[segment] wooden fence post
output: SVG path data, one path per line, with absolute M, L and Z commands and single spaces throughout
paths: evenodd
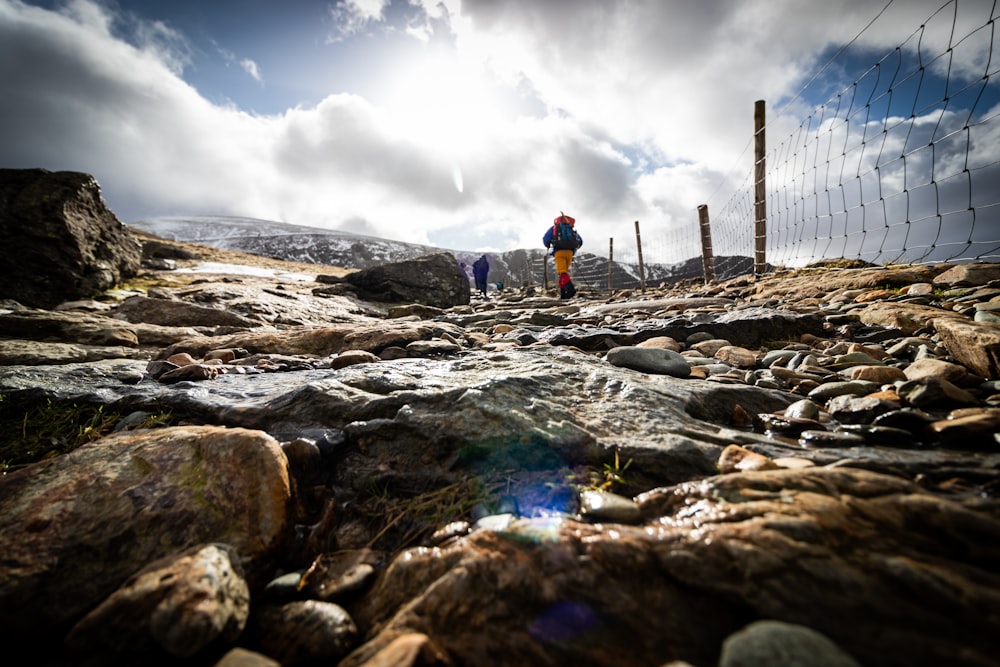
M 642 251 L 639 222 L 637 219 L 635 222 L 636 239 L 638 255 L 638 259 L 640 278 L 640 283 L 641 291 L 644 292 L 646 287 Z
M 757 100 L 755 104 L 754 120 L 755 124 L 754 136 L 755 142 L 754 215 L 754 239 L 755 243 L 754 266 L 754 275 L 760 275 L 764 273 L 766 265 L 766 198 L 765 175 L 765 100 Z
M 698 205 L 699 222 L 701 234 L 701 241 L 702 247 L 704 279 L 706 284 L 715 281 L 714 263 L 714 259 L 708 209 L 708 205 Z
M 612 236 L 609 240 L 609 251 L 608 274 L 608 289 L 609 291 L 613 290 L 613 268 L 614 264 L 613 253 L 614 240 Z

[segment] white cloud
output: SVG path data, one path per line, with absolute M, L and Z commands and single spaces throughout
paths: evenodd
M 458 249 L 538 247 L 543 229 L 560 209 L 576 217 L 590 249 L 603 250 L 609 237 L 631 238 L 633 221 L 642 220 L 646 243 L 676 232 L 688 239 L 697 229 L 697 205 L 721 206 L 750 168 L 753 101 L 769 100 L 769 136 L 779 141 L 793 132 L 810 108 L 801 98 L 776 114 L 772 105 L 791 97 L 819 65 L 818 53 L 852 39 L 879 9 L 865 0 L 811 3 L 807 12 L 794 0 L 723 0 L 711 3 L 644 1 L 611 4 L 602 0 L 410 0 L 427 11 L 421 39 L 446 26 L 454 32 L 455 59 L 436 54 L 395 65 L 378 99 L 339 91 L 315 105 L 292 106 L 282 113 L 262 116 L 211 103 L 183 80 L 184 39 L 161 24 L 142 24 L 131 43 L 114 34 L 115 17 L 89 0 L 75 0 L 63 14 L 0 0 L 0 77 L 6 88 L 0 103 L 0 159 L 4 166 L 82 170 L 96 175 L 112 208 L 125 220 L 164 214 L 229 214 L 345 229 Z M 940 0 L 895 3 L 862 41 L 886 50 L 898 44 L 939 6 Z M 388 18 L 385 0 L 337 2 L 332 12 L 342 40 Z M 239 63 L 256 81 L 263 81 L 256 59 L 243 58 Z M 281 74 L 268 68 L 271 83 Z
M 335 24 L 335 33 L 330 37 L 330 41 L 340 41 L 364 30 L 371 24 L 382 21 L 384 17 L 384 11 L 390 0 L 337 0 L 330 11 Z
M 263 83 L 263 78 L 259 71 L 257 63 L 249 58 L 245 58 L 240 61 L 240 65 L 252 78 L 260 83 Z

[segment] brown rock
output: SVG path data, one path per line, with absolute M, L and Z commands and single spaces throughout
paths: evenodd
M 851 655 L 871 657 L 888 666 L 953 662 L 961 654 L 965 664 L 989 664 L 994 657 L 993 619 L 1000 610 L 1000 583 L 991 566 L 1000 556 L 1000 521 L 993 511 L 938 497 L 905 480 L 857 469 L 815 467 L 725 475 L 652 491 L 637 498 L 647 522 L 644 526 L 586 524 L 564 519 L 519 520 L 498 531 L 478 530 L 436 549 L 411 549 L 393 561 L 353 612 L 360 626 L 374 629 L 368 638 L 342 665 L 359 667 L 404 635 L 422 633 L 455 665 L 493 664 L 497 655 L 507 664 L 612 664 L 623 667 L 656 665 L 682 659 L 696 665 L 716 665 L 722 640 L 746 625 L 747 618 L 788 618 L 825 635 Z
M 64 301 L 91 297 L 136 274 L 141 262 L 141 245 L 107 207 L 101 196 L 99 185 L 91 175 L 70 171 L 52 172 L 42 169 L 0 169 L 0 250 L 3 254 L 0 264 L 0 297 L 13 299 L 25 305 L 42 308 L 51 308 Z
M 334 665 L 354 647 L 357 635 L 357 628 L 352 618 L 342 607 L 332 603 L 313 600 L 292 602 L 279 606 L 265 606 L 256 612 L 256 623 L 262 652 L 278 660 L 282 665 L 292 665 L 304 663 L 317 664 L 321 661 Z
M 995 280 L 1000 280 L 1000 264 L 979 262 L 981 263 L 958 264 L 952 267 L 934 278 L 934 284 L 939 285 L 943 284 L 953 286 L 979 286 Z
M 953 383 L 959 383 L 967 376 L 967 370 L 962 366 L 941 360 L 935 359 L 919 359 L 908 365 L 904 371 L 905 379 L 918 380 L 935 377 L 942 378 Z
M 237 428 L 191 426 L 116 433 L 65 455 L 6 474 L 0 481 L 0 599 L 0 627 L 22 639 L 42 635 L 47 641 L 110 595 L 127 577 L 152 561 L 197 544 L 225 541 L 241 553 L 250 585 L 271 569 L 291 526 L 286 515 L 291 493 L 285 458 L 276 440 L 261 432 Z
M 881 384 L 889 384 L 901 380 L 907 379 L 907 375 L 899 368 L 888 366 L 856 366 L 850 368 L 845 371 L 848 377 L 852 380 L 862 380 L 874 382 Z
M 178 300 L 169 300 L 134 296 L 126 299 L 118 306 L 114 316 L 119 319 L 135 323 L 146 323 L 164 326 L 203 326 L 207 327 L 220 326 L 250 328 L 261 326 L 262 322 L 219 308 L 201 306 Z
M 723 346 L 716 351 L 714 355 L 717 358 L 739 368 L 753 368 L 757 365 L 758 354 L 751 350 L 737 346 Z
M 971 321 L 965 318 L 961 319 L 942 318 L 935 321 L 934 326 L 948 352 L 975 373 L 989 379 L 1000 379 L 1000 325 Z
M 921 330 L 930 326 L 936 319 L 950 319 L 967 320 L 964 315 L 934 307 L 911 304 L 887 302 L 877 302 L 857 311 L 860 322 L 870 326 L 877 326 L 899 330 L 905 335 L 912 335 Z
M 399 636 L 373 655 L 367 655 L 364 651 L 352 655 L 350 661 L 340 662 L 340 667 L 446 667 L 453 664 L 435 646 L 428 636 L 421 633 L 410 633 Z
M 639 347 L 648 347 L 671 350 L 675 352 L 681 352 L 681 345 L 673 338 L 666 336 L 657 336 L 641 342 L 636 345 Z
M 777 469 L 779 466 L 765 456 L 753 452 L 737 445 L 730 445 L 725 448 L 720 456 L 718 464 L 719 472 L 723 474 L 753 470 L 768 470 Z
M 67 642 L 74 652 L 83 654 L 108 653 L 119 656 L 134 654 L 147 655 L 150 651 L 180 658 L 190 658 L 217 640 L 232 642 L 241 634 L 249 615 L 249 589 L 242 575 L 238 553 L 223 545 L 203 545 L 153 562 L 131 577 L 122 586 L 78 623 L 68 635 Z

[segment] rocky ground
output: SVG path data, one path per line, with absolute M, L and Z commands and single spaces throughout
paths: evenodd
M 535 287 L 451 308 L 363 301 L 347 290 L 329 291 L 313 280 L 334 270 L 146 239 L 146 269 L 131 283 L 102 297 L 42 311 L 7 302 L 0 311 L 0 385 L 6 473 L 0 483 L 0 632 L 9 648 L 27 650 L 33 664 L 637 665 L 996 665 L 1000 616 L 1000 443 L 1000 265 L 831 268 L 640 292 L 584 293 L 565 303 Z M 45 428 L 85 413 L 74 438 Z

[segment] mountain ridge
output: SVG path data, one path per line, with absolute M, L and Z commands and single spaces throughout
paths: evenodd
M 129 223 L 131 227 L 163 239 L 193 243 L 288 261 L 352 269 L 364 269 L 383 264 L 407 260 L 435 252 L 450 252 L 471 279 L 471 265 L 483 253 L 490 258 L 490 282 L 511 285 L 541 284 L 554 277 L 545 249 L 521 249 L 499 252 L 486 252 L 451 249 L 374 237 L 341 230 L 332 230 L 267 220 L 234 216 L 163 216 Z M 645 264 L 641 271 L 638 265 L 623 263 L 585 252 L 579 252 L 574 262 L 574 281 L 592 288 L 607 289 L 610 280 L 615 289 L 634 289 L 643 285 L 667 284 L 704 277 L 702 257 L 697 257 L 675 264 Z M 720 280 L 753 271 L 753 259 L 748 257 L 717 257 L 716 274 Z

